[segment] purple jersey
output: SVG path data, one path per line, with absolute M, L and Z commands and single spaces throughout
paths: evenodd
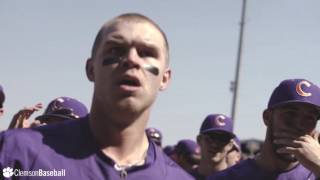
M 301 164 L 298 165 L 289 171 L 274 173 L 267 172 L 258 167 L 254 159 L 247 159 L 232 167 L 227 169 L 207 178 L 207 180 L 314 180 L 315 178 L 312 172 L 303 167 Z
M 19 175 L 18 179 L 87 179 L 97 180 L 101 179 L 114 180 L 122 179 L 135 180 L 174 180 L 181 179 L 188 180 L 193 178 L 165 155 L 162 150 L 149 140 L 149 146 L 147 152 L 147 156 L 144 165 L 131 167 L 122 172 L 115 169 L 115 162 L 107 156 L 101 152 L 89 128 L 88 118 L 85 119 L 31 129 L 16 129 L 0 133 L 0 169 L 4 171 L 0 175 L 0 180 L 2 175 L 9 178 L 15 179 L 13 175 Z M 50 177 L 42 177 L 45 175 Z
M 206 178 L 206 176 L 202 175 L 198 172 L 198 167 L 194 169 L 189 173 L 197 180 L 205 180 Z

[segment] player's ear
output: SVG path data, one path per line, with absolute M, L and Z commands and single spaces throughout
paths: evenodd
M 89 58 L 86 63 L 86 73 L 87 77 L 89 80 L 89 81 L 93 82 L 94 80 L 94 69 L 93 65 L 94 61 L 92 58 Z
M 162 76 L 162 78 L 159 90 L 161 90 L 161 91 L 166 89 L 168 86 L 171 79 L 171 69 L 169 68 L 167 68 Z
M 265 111 L 264 109 L 263 116 L 264 124 L 268 127 L 270 124 L 270 122 L 272 118 L 272 110 L 268 109 L 266 109 Z

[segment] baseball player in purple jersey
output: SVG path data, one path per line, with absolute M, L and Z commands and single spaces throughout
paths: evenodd
M 162 135 L 161 131 L 155 128 L 147 128 L 146 131 L 147 137 L 151 140 L 161 148 L 162 148 Z
M 197 141 L 200 146 L 201 150 L 201 158 L 198 166 L 191 174 L 198 180 L 204 179 L 210 175 L 218 172 L 228 168 L 228 165 L 226 159 L 228 152 L 232 149 L 233 145 L 233 140 L 232 140 L 235 136 L 233 132 L 233 120 L 230 118 L 222 114 L 211 114 L 206 117 L 201 126 L 199 135 L 197 137 Z
M 264 122 L 267 127 L 266 137 L 260 153 L 253 159 L 248 159 L 226 170 L 208 178 L 210 180 L 245 180 L 249 179 L 266 180 L 310 180 L 319 179 L 320 175 L 320 146 L 318 140 L 319 134 L 316 130 L 316 125 L 320 115 L 320 88 L 308 80 L 302 79 L 289 79 L 281 82 L 278 87 L 274 90 L 270 98 L 267 109 L 263 113 Z
M 39 111 L 42 107 L 41 103 L 36 104 L 35 106 L 27 107 L 21 110 L 15 114 L 8 128 L 8 129 L 19 128 L 24 128 L 35 127 L 48 124 L 52 124 L 62 122 L 68 120 L 76 120 L 87 116 L 88 111 L 85 105 L 79 101 L 73 98 L 67 97 L 58 97 L 51 101 L 48 105 L 43 115 L 37 116 L 33 122 L 29 122 L 30 117 L 35 111 Z
M 0 118 L 3 116 L 4 112 L 3 103 L 4 105 L 5 98 L 5 94 L 3 89 L 1 85 L 0 86 Z
M 35 119 L 39 121 L 41 125 L 50 124 L 66 121 L 64 120 L 77 120 L 82 118 L 88 115 L 88 111 L 86 106 L 84 104 L 77 100 L 73 98 L 67 97 L 58 97 L 51 101 L 48 105 L 43 115 L 41 115 L 35 118 Z
M 184 170 L 190 173 L 194 170 L 193 169 L 197 167 L 199 163 L 200 159 L 200 146 L 194 141 L 190 139 L 182 139 L 184 140 L 180 140 L 175 147 L 176 159 L 176 163 L 180 165 Z
M 188 180 L 193 178 L 166 156 L 160 148 L 147 138 L 145 130 L 150 115 L 151 107 L 156 98 L 158 91 L 166 89 L 170 79 L 169 56 L 168 42 L 165 35 L 158 25 L 150 19 L 140 14 L 128 13 L 119 16 L 104 24 L 100 30 L 93 45 L 92 54 L 86 65 L 87 78 L 94 83 L 94 91 L 90 114 L 86 118 L 76 121 L 71 121 L 30 129 L 9 130 L 0 135 L 0 167 L 5 168 L 3 175 L 8 178 L 19 174 L 19 179 L 31 179 L 29 176 L 21 176 L 26 172 L 30 174 L 41 171 L 48 175 L 58 175 L 53 177 L 33 176 L 32 179 L 102 179 L 116 180 L 120 179 L 137 180 L 176 180 L 181 179 Z M 21 170 L 20 174 L 17 169 Z

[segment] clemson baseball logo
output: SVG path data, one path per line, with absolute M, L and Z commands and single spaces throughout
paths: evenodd
M 302 89 L 302 85 L 309 87 L 312 85 L 307 81 L 303 81 L 299 82 L 296 86 L 296 92 L 301 96 L 307 97 L 312 95 L 312 93 L 308 93 L 303 91 Z
M 53 111 L 56 110 L 60 109 L 58 104 L 60 104 L 64 102 L 64 99 L 62 98 L 57 98 L 54 102 L 52 109 Z
M 215 122 L 217 126 L 225 126 L 226 125 L 225 121 L 226 117 L 222 115 L 219 115 L 215 118 Z

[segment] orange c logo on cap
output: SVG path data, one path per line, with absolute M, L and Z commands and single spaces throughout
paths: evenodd
M 296 92 L 301 96 L 307 97 L 312 95 L 312 93 L 308 93 L 303 91 L 302 89 L 302 85 L 304 85 L 308 87 L 312 86 L 311 85 L 308 81 L 303 81 L 299 82 L 296 86 Z
M 226 117 L 222 115 L 218 115 L 215 119 L 215 121 L 216 125 L 221 126 L 225 126 L 226 125 L 225 121 Z

